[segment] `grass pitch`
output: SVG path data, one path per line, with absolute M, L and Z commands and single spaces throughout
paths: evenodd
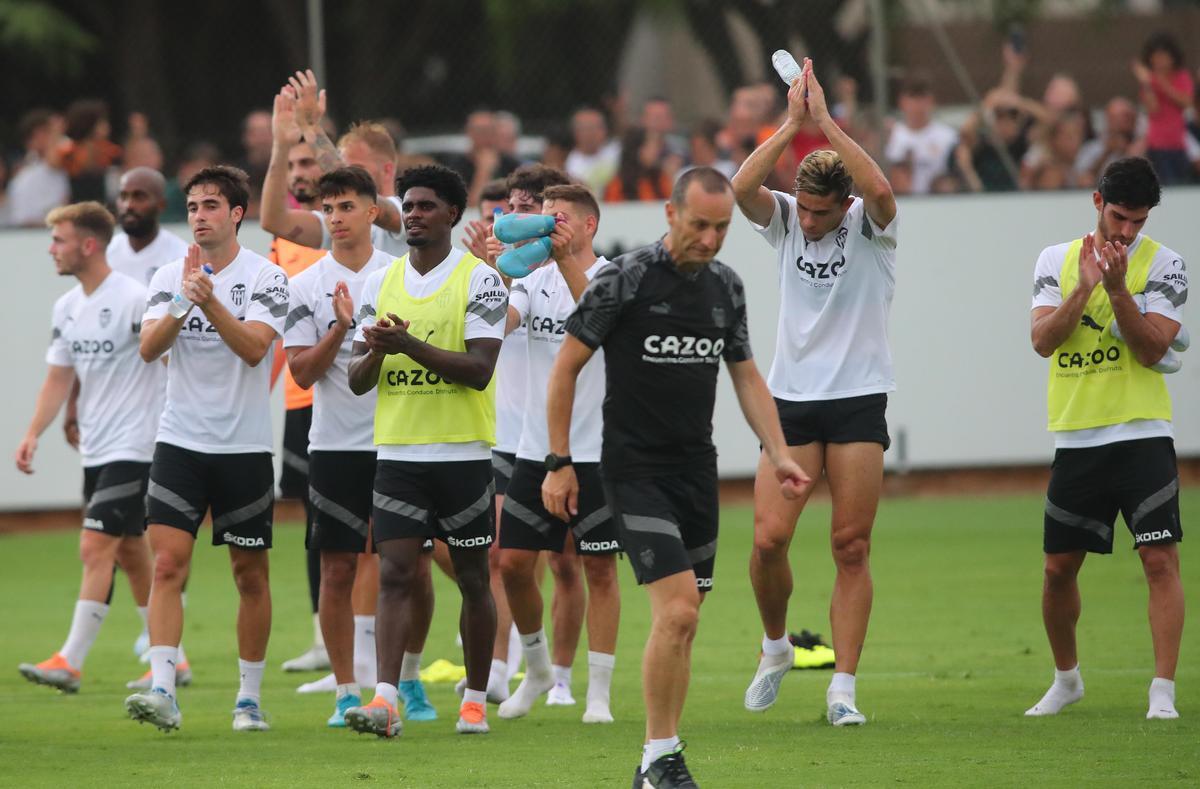
M 1144 720 L 1153 665 L 1146 616 L 1146 588 L 1128 533 L 1121 528 L 1115 556 L 1090 558 L 1084 569 L 1080 645 L 1087 696 L 1053 719 L 1025 719 L 1021 712 L 1037 700 L 1052 678 L 1052 664 L 1040 620 L 1040 496 L 943 500 L 885 500 L 879 512 L 872 563 L 877 597 L 858 684 L 859 706 L 870 718 L 865 728 L 835 730 L 822 720 L 828 672 L 791 672 L 774 709 L 758 716 L 742 710 L 742 694 L 755 668 L 761 631 L 746 572 L 752 530 L 748 508 L 725 509 L 715 588 L 703 608 L 682 732 L 692 772 L 704 787 L 829 786 L 1103 786 L 1200 784 L 1200 624 L 1193 619 L 1185 633 L 1178 683 L 1179 721 Z M 263 699 L 274 729 L 264 734 L 236 734 L 229 729 L 237 677 L 233 622 L 237 605 L 225 551 L 208 546 L 204 530 L 191 582 L 184 641 L 196 676 L 194 686 L 180 691 L 185 728 L 168 736 L 126 719 L 124 682 L 142 672 L 130 650 L 139 624 L 122 578 L 112 611 L 87 662 L 81 693 L 66 697 L 21 679 L 15 664 L 48 657 L 65 637 L 78 585 L 77 533 L 55 532 L 0 537 L 0 597 L 7 602 L 0 648 L 0 784 L 16 786 L 382 786 L 421 787 L 628 786 L 639 755 L 643 729 L 639 663 L 648 623 L 647 601 L 622 564 L 623 611 L 613 691 L 614 726 L 586 726 L 579 722 L 586 683 L 586 637 L 575 665 L 576 708 L 539 707 L 526 719 L 510 722 L 490 713 L 491 735 L 460 737 L 452 731 L 458 701 L 449 685 L 428 688 L 441 719 L 431 724 L 409 724 L 394 742 L 324 728 L 333 696 L 298 696 L 293 688 L 316 675 L 285 675 L 277 666 L 309 645 L 311 622 L 303 573 L 301 528 L 278 527 L 272 559 L 275 616 Z M 796 584 L 789 622 L 828 635 L 827 608 L 833 572 L 828 553 L 828 506 L 814 505 L 804 517 L 792 550 Z M 454 657 L 457 593 L 439 576 L 437 612 L 425 658 Z M 1194 609 L 1200 589 L 1200 561 L 1183 543 L 1184 582 Z M 1182 495 L 1185 527 L 1200 529 L 1200 489 Z

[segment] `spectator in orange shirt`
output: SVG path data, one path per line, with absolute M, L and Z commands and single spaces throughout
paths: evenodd
M 108 202 L 106 179 L 108 172 L 121 158 L 123 148 L 110 140 L 111 126 L 107 104 L 101 100 L 85 99 L 71 103 L 66 112 L 66 129 L 67 139 L 60 151 L 62 166 L 70 178 L 72 202 L 94 200 L 103 203 Z
M 611 202 L 664 200 L 671 194 L 674 174 L 678 171 L 679 163 L 677 157 L 665 155 L 666 139 L 660 132 L 647 132 L 643 127 L 632 127 L 625 134 L 622 141 L 617 173 L 607 186 L 604 200 Z

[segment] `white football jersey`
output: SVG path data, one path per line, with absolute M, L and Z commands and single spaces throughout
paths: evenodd
M 895 285 L 895 257 L 898 217 L 881 230 L 866 213 L 862 199 L 855 197 L 840 226 L 815 242 L 806 240 L 798 223 L 795 197 L 773 190 L 774 212 L 767 227 L 754 227 L 777 251 L 782 298 L 780 307 L 775 356 L 768 375 L 768 385 L 775 398 L 792 401 L 832 400 L 894 391 L 895 386 L 887 323 Z
M 515 454 L 521 438 L 527 403 L 527 390 L 529 370 L 529 358 L 526 327 L 523 323 L 504 339 L 497 361 L 495 372 L 496 382 L 495 393 L 496 415 L 496 451 Z
M 396 259 L 407 253 L 409 249 L 403 228 L 397 232 L 393 233 L 377 225 L 371 225 L 371 239 L 373 247 L 390 255 L 391 259 Z M 321 249 L 331 249 L 332 239 L 325 221 L 324 213 L 318 209 L 311 212 L 321 221 L 322 235 Z M 399 212 L 402 201 L 398 196 L 379 198 L 391 202 Z
M 577 304 L 557 265 L 551 262 L 522 279 L 514 281 L 509 303 L 517 312 L 523 325 L 527 327 L 528 371 L 527 399 L 517 457 L 541 463 L 549 452 L 547 412 L 548 383 L 552 367 L 564 340 L 566 319 L 575 311 Z M 602 408 L 606 387 L 603 349 L 598 349 L 578 375 L 570 432 L 570 455 L 575 462 L 596 463 L 600 461 L 603 422 Z M 609 261 L 600 256 L 584 274 L 590 282 Z
M 338 282 L 345 282 L 354 304 L 355 318 L 345 335 L 333 364 L 314 385 L 312 425 L 309 434 L 309 450 L 375 452 L 374 436 L 375 389 L 363 396 L 357 396 L 349 389 L 348 372 L 364 285 L 372 273 L 390 266 L 393 256 L 376 249 L 361 271 L 356 272 L 341 265 L 329 253 L 290 280 L 290 306 L 283 336 L 285 347 L 309 347 L 317 345 L 336 322 L 331 295 Z
M 78 411 L 81 457 L 85 468 L 117 461 L 151 462 L 162 403 L 166 370 L 161 362 L 145 363 L 139 353 L 142 314 L 146 301 L 146 286 L 114 270 L 91 295 L 85 295 L 79 284 L 58 299 L 53 308 L 52 339 L 45 358 L 50 365 L 74 368 L 80 384 Z
M 271 364 L 268 357 L 252 368 L 233 352 L 198 307 L 193 307 L 183 320 L 182 327 L 170 351 L 166 404 L 156 440 L 195 451 L 216 454 L 271 452 L 273 447 L 269 398 Z M 264 323 L 282 335 L 289 303 L 288 279 L 281 268 L 243 246 L 233 261 L 212 277 L 214 296 L 240 321 Z M 144 320 L 168 318 L 168 305 L 174 294 L 181 291 L 183 260 L 166 264 L 153 277 Z
M 188 249 L 188 243 L 164 228 L 160 228 L 154 240 L 140 251 L 134 251 L 126 234 L 122 232 L 115 235 L 110 242 L 106 251 L 106 258 L 112 268 L 132 278 L 147 287 L 157 270 L 168 263 L 184 258 Z

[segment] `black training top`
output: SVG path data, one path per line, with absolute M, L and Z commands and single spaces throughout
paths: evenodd
M 715 260 L 691 273 L 680 272 L 661 241 L 618 257 L 596 274 L 564 329 L 592 349 L 604 347 L 607 389 L 603 407 L 602 473 L 609 478 L 632 478 L 674 473 L 713 463 L 712 421 L 720 359 L 737 363 L 751 358 L 743 283 L 731 268 Z

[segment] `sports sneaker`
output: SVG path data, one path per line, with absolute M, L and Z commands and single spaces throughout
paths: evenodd
M 304 683 L 297 688 L 297 693 L 305 694 L 318 693 L 335 693 L 338 685 L 334 675 L 331 673 L 311 682 Z
M 690 774 L 683 757 L 684 744 L 682 742 L 677 750 L 661 757 L 651 763 L 642 775 L 642 789 L 698 789 L 698 786 Z
M 752 712 L 762 712 L 770 708 L 776 701 L 783 678 L 792 667 L 793 656 L 787 653 L 781 655 L 762 655 L 755 674 L 744 695 L 744 708 Z
M 150 723 L 164 731 L 179 729 L 182 721 L 182 716 L 175 697 L 162 688 L 154 688 L 149 691 L 133 694 L 125 699 L 125 706 L 130 718 L 141 723 Z
M 351 708 L 361 706 L 361 696 L 348 693 L 336 700 L 334 712 L 327 721 L 327 726 L 333 728 L 345 728 L 347 725 L 345 718 L 345 712 Z
M 459 716 L 456 726 L 457 731 L 462 734 L 486 734 L 490 732 L 486 719 L 486 712 L 483 704 L 475 702 L 464 702 L 460 708 Z
M 400 681 L 398 685 L 399 694 L 404 706 L 404 719 L 411 721 L 432 721 L 437 719 L 437 712 L 428 699 L 420 679 Z
M 840 700 L 829 703 L 827 709 L 827 718 L 830 723 L 835 726 L 862 725 L 866 723 L 866 717 L 847 701 Z
M 239 699 L 233 711 L 233 720 L 232 727 L 234 731 L 268 731 L 270 727 L 258 702 L 251 699 Z
M 140 678 L 126 682 L 127 689 L 136 690 L 150 690 L 153 684 L 153 680 L 152 671 L 147 670 Z M 192 682 L 192 674 L 188 663 L 184 662 L 177 667 L 176 672 L 176 687 L 188 687 Z
M 72 694 L 79 691 L 81 680 L 81 672 L 71 667 L 62 654 L 57 652 L 48 659 L 36 664 L 23 663 L 18 666 L 18 670 L 25 678 L 34 683 L 54 687 L 64 693 Z
M 789 633 L 789 640 L 793 647 L 794 652 L 792 669 L 825 669 L 835 667 L 835 655 L 834 650 L 824 643 L 819 634 L 815 634 L 805 629 L 798 633 Z
M 360 734 L 365 733 L 371 733 L 384 738 L 400 736 L 402 729 L 402 724 L 397 709 L 377 694 L 369 705 L 349 708 L 344 712 L 344 719 L 347 726 Z
M 557 681 L 547 694 L 546 703 L 547 706 L 571 706 L 576 704 L 576 700 L 574 699 L 569 685 Z
M 286 661 L 281 665 L 285 672 L 320 671 L 331 669 L 327 652 L 323 646 L 314 645 L 298 657 Z

